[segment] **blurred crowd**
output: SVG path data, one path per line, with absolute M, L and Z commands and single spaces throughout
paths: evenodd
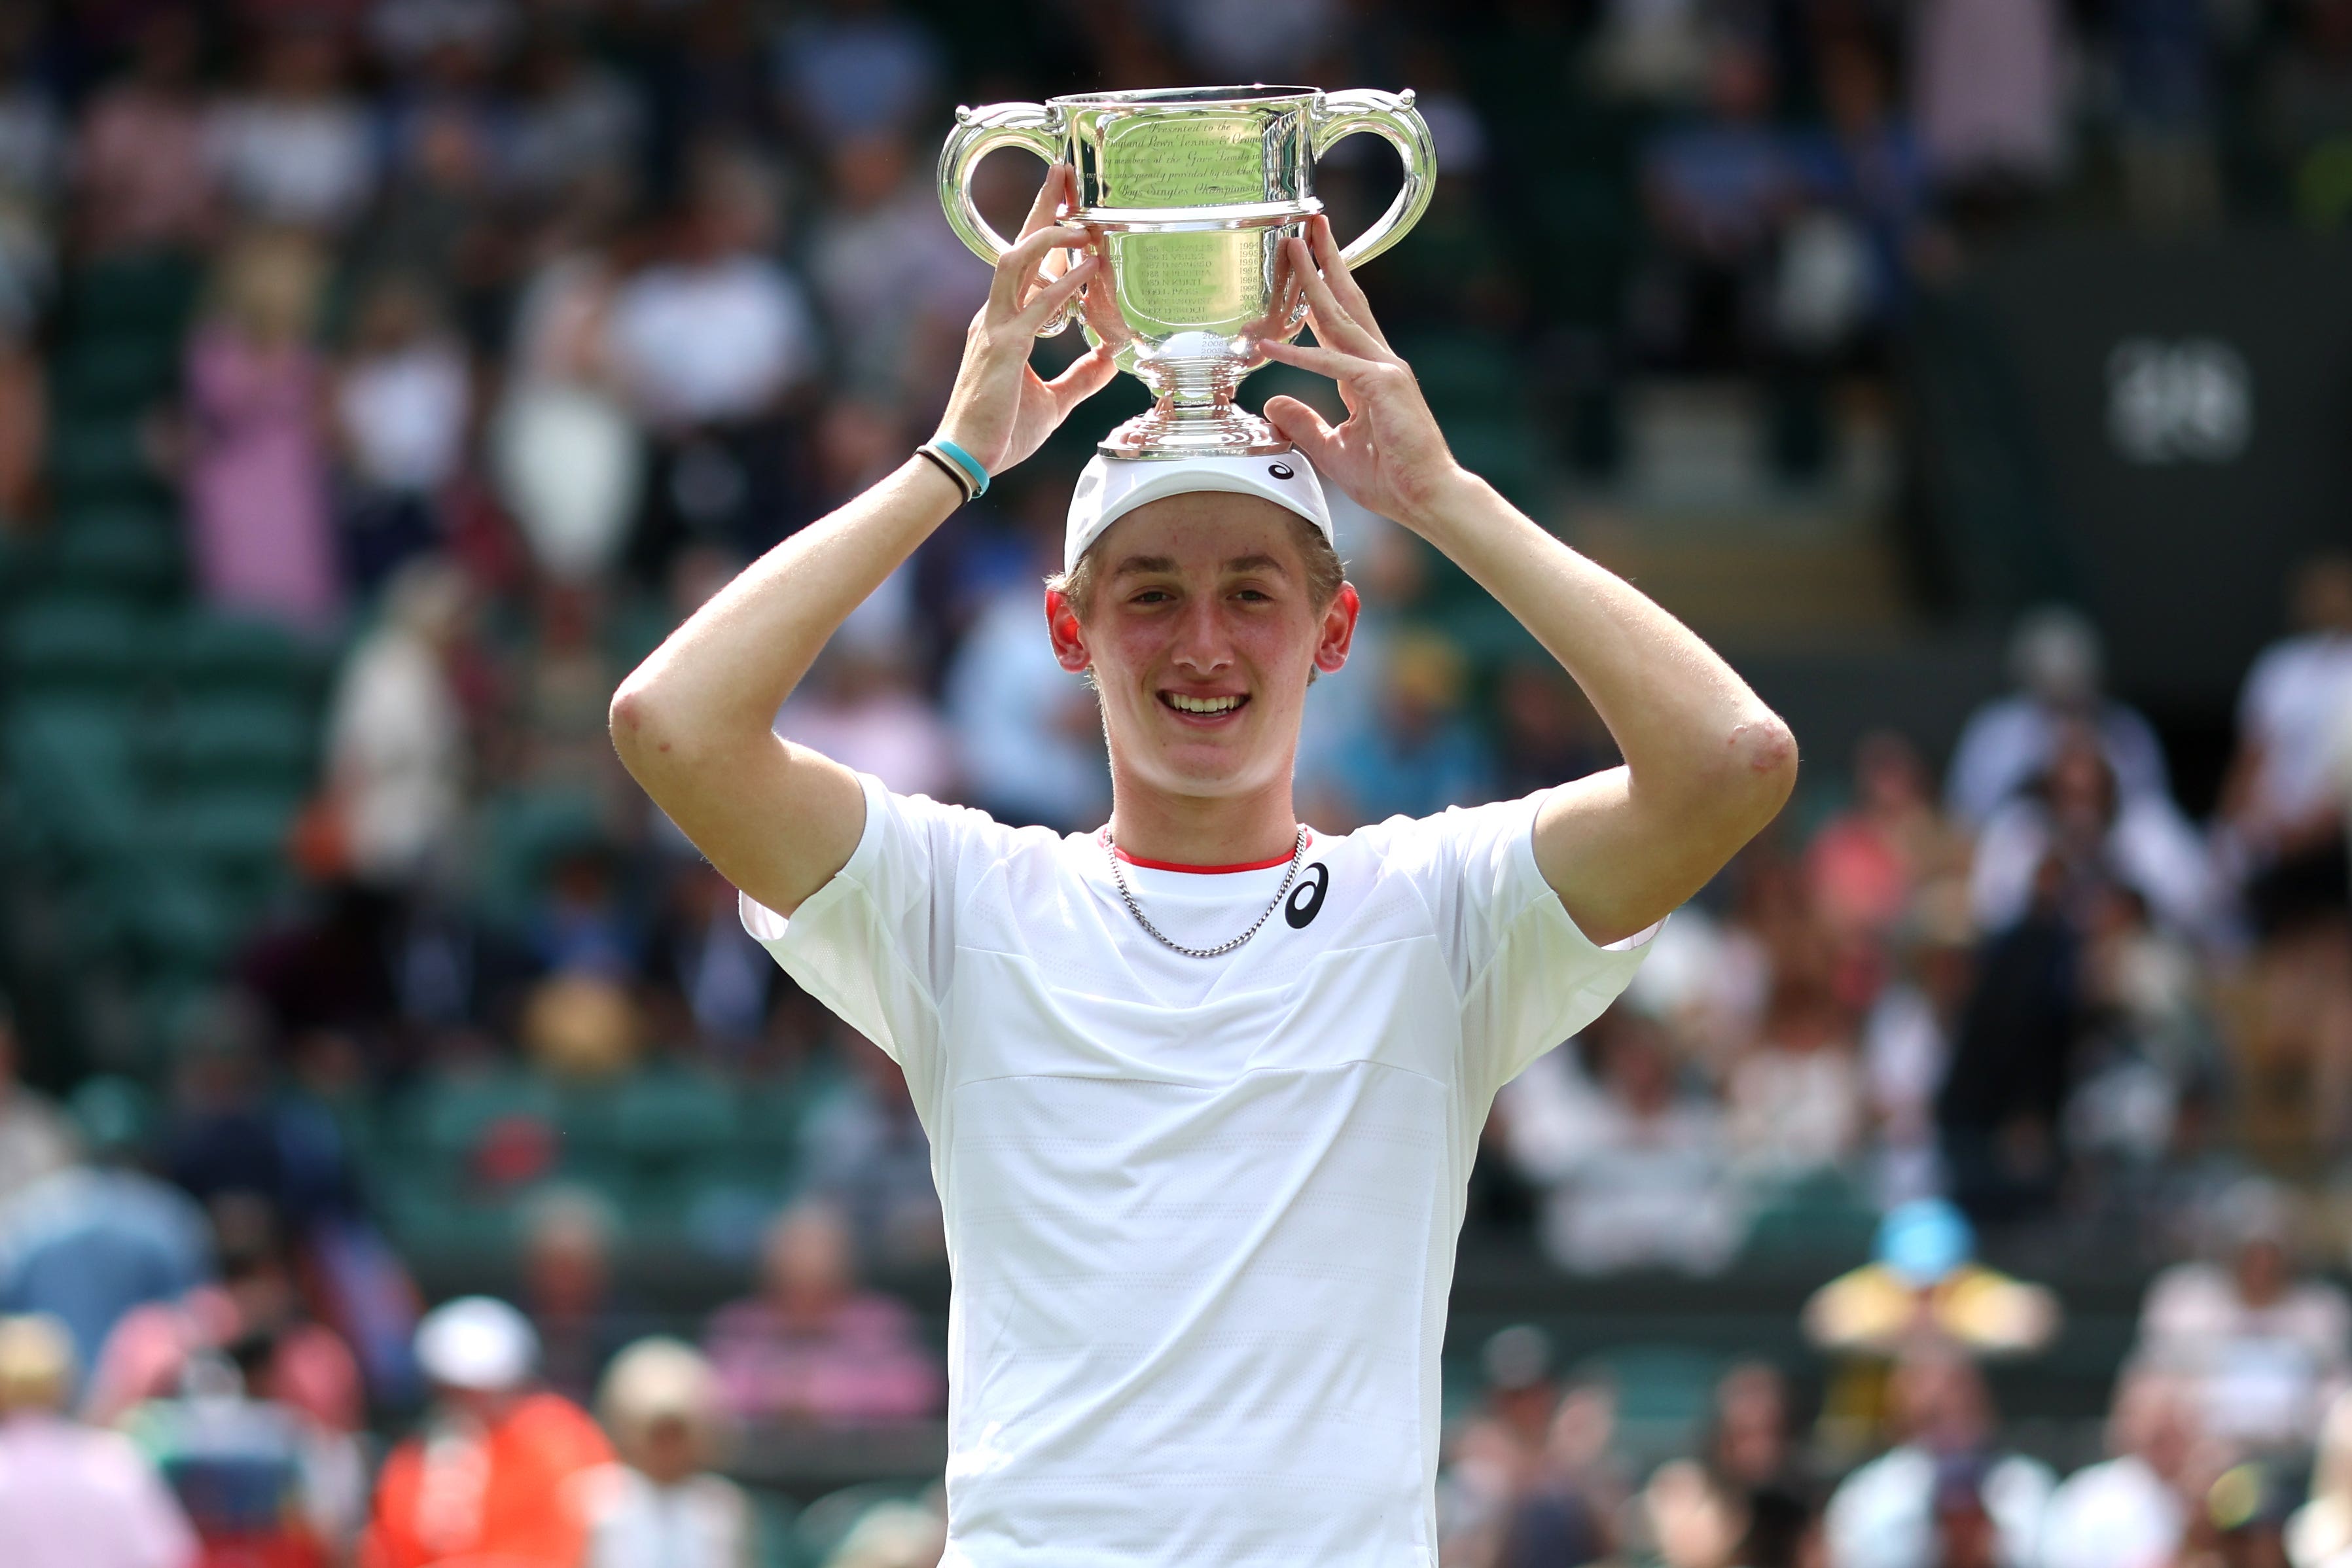
M 93 279 L 186 303 L 164 335 L 171 391 L 140 410 L 127 459 L 167 494 L 201 602 L 288 626 L 330 668 L 316 786 L 291 837 L 299 885 L 174 1028 L 148 1078 L 85 1077 L 59 1104 L 19 1082 L 0 1029 L 0 1558 L 37 1567 L 341 1563 L 740 1563 L 761 1533 L 752 1501 L 711 1473 L 730 1428 L 850 1431 L 937 1420 L 945 1407 L 935 1318 L 867 1281 L 921 1281 L 944 1254 L 926 1142 L 895 1067 L 793 987 L 739 926 L 733 892 L 628 784 L 604 735 L 617 679 L 742 563 L 898 463 L 930 426 L 988 274 L 943 224 L 929 169 L 950 105 L 1096 88 L 1255 79 L 1418 89 L 1442 166 L 1429 216 L 1367 279 L 1465 458 L 1518 495 L 1622 460 L 1615 394 L 1630 375 L 1742 376 L 1767 391 L 1776 465 L 1801 479 L 1832 459 L 1834 395 L 1883 376 L 1909 312 L 1989 236 L 2064 211 L 2179 230 L 2253 212 L 2336 227 L 2352 212 L 2352 0 L 1623 0 L 1427 7 L 1373 0 L 923 5 L 889 0 L 82 0 L 0 5 L 0 530 L 35 541 L 58 526 L 43 457 L 69 449 L 60 384 Z M 2316 560 L 2291 585 L 2290 632 L 2248 673 L 2229 783 L 2207 821 L 2184 811 L 2148 721 L 2105 690 L 2094 629 L 2059 607 L 2017 625 L 2011 692 L 1973 716 L 1942 772 L 1895 726 L 1811 767 L 1800 805 L 1661 937 L 1626 999 L 1505 1091 L 1474 1184 L 1474 1224 L 1570 1273 L 1719 1272 L 1822 1227 L 1881 1237 L 1875 1262 L 1825 1285 L 1806 1323 L 1832 1373 L 1809 1421 L 1785 1368 L 1732 1368 L 1694 1451 L 1629 1444 L 1606 1371 L 1559 1368 L 1535 1330 L 1496 1339 L 1445 1464 L 1448 1563 L 2113 1564 L 2352 1561 L 2352 1349 L 2333 1174 L 2352 1142 L 2352 947 L 2343 826 L 2352 787 L 2352 563 Z M 892 786 L 1082 830 L 1109 805 L 1095 708 L 1039 634 L 1069 476 L 1128 386 L 950 523 L 845 626 L 777 727 Z M 1423 544 L 1343 507 L 1340 546 L 1367 604 L 1349 671 L 1314 689 L 1301 764 L 1302 814 L 1326 830 L 1528 792 L 1612 763 L 1610 741 L 1570 681 Z M 1976 1236 L 2116 1238 L 2158 1273 L 2115 1398 L 2111 1458 L 2066 1479 L 2006 1447 L 1977 1362 L 2048 1345 L 2057 1301 L 1974 1259 Z M 826 1546 L 842 1564 L 935 1562 L 936 1503 L 896 1500 Z M 743 1299 L 680 1303 L 636 1283 L 649 1243 L 675 1241 Z M 1318 189 L 1350 229 L 1394 180 L 1367 145 L 1328 159 Z M 1026 204 L 1033 166 L 992 159 L 977 195 L 1002 225 Z M 463 1205 L 489 1214 L 495 1268 L 426 1235 Z M 615 1175 L 577 1152 L 609 1110 Z

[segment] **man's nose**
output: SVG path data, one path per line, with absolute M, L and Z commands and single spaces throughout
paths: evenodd
M 1176 663 L 1193 674 L 1207 675 L 1223 669 L 1233 662 L 1232 644 L 1216 601 L 1195 599 L 1184 606 L 1178 619 L 1171 654 Z

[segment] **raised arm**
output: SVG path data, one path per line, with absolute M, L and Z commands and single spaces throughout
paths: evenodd
M 1579 682 L 1618 743 L 1625 763 L 1554 790 L 1535 821 L 1537 863 L 1582 931 L 1602 944 L 1640 931 L 1690 897 L 1779 811 L 1793 787 L 1798 754 L 1789 729 L 1702 639 L 1622 579 L 1553 538 L 1453 458 L 1409 369 L 1387 344 L 1323 219 L 1311 228 L 1312 254 L 1293 254 L 1307 284 L 1318 347 L 1267 344 L 1270 356 L 1337 379 L 1350 416 L 1336 429 L 1295 398 L 1270 399 L 1265 415 L 1330 479 L 1368 509 L 1392 518 L 1440 548 L 1517 618 Z
M 617 689 L 609 710 L 613 742 L 628 771 L 721 873 L 758 901 L 787 916 L 845 865 L 864 826 L 864 802 L 856 776 L 839 763 L 773 734 L 772 719 L 837 627 L 964 500 L 962 489 L 927 458 L 913 456 L 877 485 L 765 553 L 678 627 Z M 1091 256 L 1039 287 L 1040 267 L 1055 250 L 1083 248 L 1085 233 L 1055 226 L 1055 205 L 1074 197 L 1066 167 L 1055 167 L 1040 193 L 1020 241 L 999 263 L 988 300 L 974 319 L 940 432 L 996 474 L 1029 455 L 1077 404 L 1107 384 L 1116 370 L 1109 353 L 1097 349 L 1046 383 L 1028 365 L 1036 331 L 1096 269 Z

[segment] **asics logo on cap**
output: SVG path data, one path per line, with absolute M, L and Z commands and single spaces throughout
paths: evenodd
M 1295 470 L 1286 464 L 1279 462 L 1269 463 L 1267 472 L 1276 479 L 1286 480 L 1295 478 Z

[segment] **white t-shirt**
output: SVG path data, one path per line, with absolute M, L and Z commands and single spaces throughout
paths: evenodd
M 788 921 L 746 898 L 744 923 L 793 977 L 900 1063 L 930 1141 L 952 1267 L 948 1568 L 1434 1565 L 1440 1346 L 1468 1173 L 1493 1095 L 1506 1080 L 1607 1006 L 1640 963 L 1643 938 L 1598 949 L 1577 930 L 1534 863 L 1530 829 L 1542 795 L 1314 838 L 1294 890 L 1248 943 L 1213 961 L 1180 956 L 1145 935 L 1118 898 L 1102 844 L 887 791 L 865 774 L 866 822 L 851 860 Z M 1127 868 L 1144 910 L 1173 941 L 1206 947 L 1237 934 L 1275 895 L 1283 867 L 1207 873 Z
M 2261 748 L 2263 758 L 2254 784 L 2262 805 L 2276 816 L 2292 820 L 2310 815 L 2330 805 L 2336 792 L 2347 723 L 2352 721 L 2352 637 L 2311 634 L 2277 642 L 2260 655 L 2249 672 L 2239 702 L 2241 734 Z

